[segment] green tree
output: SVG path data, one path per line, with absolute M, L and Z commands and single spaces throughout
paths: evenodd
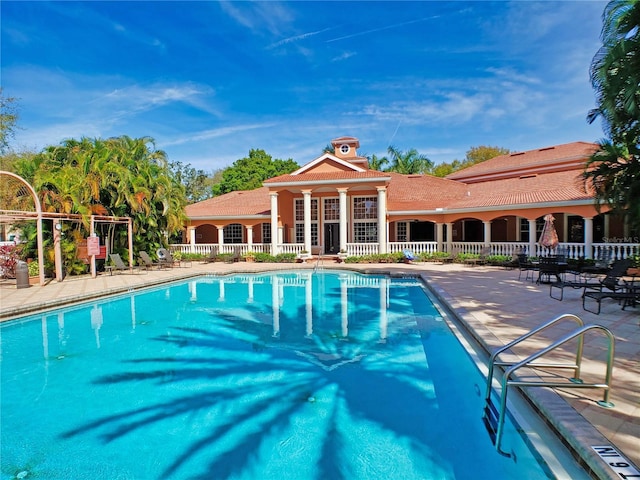
M 220 195 L 234 191 L 247 190 L 251 190 L 261 187 L 264 180 L 280 175 L 290 173 L 299 168 L 299 165 L 291 159 L 285 160 L 274 159 L 263 150 L 259 149 L 251 149 L 248 157 L 237 160 L 232 166 L 223 170 L 221 182 L 215 185 L 212 189 L 214 196 Z
M 8 97 L 4 96 L 2 87 L 0 87 L 0 154 L 6 154 L 9 150 L 9 140 L 14 137 L 17 123 L 19 117 L 18 114 L 17 99 L 14 97 Z
M 433 162 L 424 155 L 420 154 L 416 149 L 411 149 L 406 152 L 400 150 L 393 146 L 388 146 L 388 152 L 390 156 L 390 167 L 386 170 L 403 174 L 423 174 L 429 171 L 433 166 Z
M 444 177 L 457 171 L 488 160 L 498 156 L 510 154 L 510 150 L 505 148 L 494 146 L 480 146 L 476 147 L 471 147 L 466 153 L 465 160 L 454 160 L 450 163 L 444 162 L 432 168 L 430 173 L 439 177 Z
M 594 57 L 591 66 L 591 81 L 596 93 L 596 107 L 588 113 L 587 120 L 591 123 L 598 118 L 602 118 L 604 134 L 608 137 L 599 142 L 600 147 L 587 163 L 583 178 L 594 188 L 597 208 L 607 204 L 615 213 L 626 214 L 629 223 L 636 231 L 640 231 L 640 140 L 640 0 L 613 0 L 607 4 L 603 12 L 602 45 Z
M 131 217 L 133 221 L 134 250 L 154 250 L 165 243 L 165 235 L 181 229 L 185 221 L 184 207 L 186 203 L 184 189 L 169 170 L 165 152 L 156 149 L 153 140 L 147 137 L 135 139 L 125 136 L 105 140 L 84 138 L 80 140 L 66 140 L 61 145 L 48 147 L 32 159 L 18 162 L 17 173 L 32 183 L 39 195 L 44 208 L 51 211 L 84 215 L 85 223 L 77 228 L 87 228 L 89 214 L 105 212 L 110 215 Z M 113 250 L 125 250 L 127 246 L 127 229 L 110 227 L 109 237 L 113 242 Z
M 384 169 L 385 165 L 389 164 L 389 160 L 385 157 L 379 157 L 375 154 L 370 155 L 372 156 L 367 156 L 368 161 L 368 165 L 370 169 L 380 171 L 385 171 Z
M 175 162 L 170 162 L 169 166 L 172 174 L 177 181 L 185 187 L 185 195 L 188 202 L 193 203 L 201 201 L 211 197 L 213 192 L 211 191 L 213 184 L 214 174 L 208 175 L 202 170 L 196 169 L 189 164 L 186 165 L 179 161 Z

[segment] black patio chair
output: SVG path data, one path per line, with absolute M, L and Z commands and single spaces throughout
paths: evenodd
M 519 273 L 518 280 L 520 280 L 523 272 L 525 272 L 525 282 L 531 275 L 531 280 L 533 283 L 534 276 L 537 268 L 534 264 L 530 262 L 526 254 L 518 254 L 517 260 L 518 262 L 518 267 Z
M 563 301 L 564 288 L 583 289 L 583 308 L 584 306 L 584 298 L 587 293 L 587 289 L 589 289 L 590 297 L 595 298 L 599 297 L 598 304 L 603 298 L 607 298 L 604 294 L 608 291 L 614 293 L 622 288 L 619 284 L 620 278 L 625 275 L 631 263 L 629 259 L 615 261 L 611 268 L 601 280 L 595 281 L 589 281 L 586 279 L 583 281 L 568 281 L 552 282 L 550 285 L 550 297 L 560 301 Z M 561 290 L 559 297 L 553 297 L 553 289 Z M 593 295 L 598 292 L 600 295 Z
M 601 308 L 601 304 L 602 300 L 608 298 L 615 299 L 622 303 L 622 309 L 635 300 L 635 292 L 623 283 L 620 283 L 620 278 L 625 275 L 627 270 L 631 265 L 631 259 L 625 259 L 614 262 L 610 271 L 598 285 L 586 286 L 582 296 L 583 302 L 583 309 L 599 315 Z M 597 305 L 597 311 L 588 309 L 586 301 L 588 298 L 596 301 Z

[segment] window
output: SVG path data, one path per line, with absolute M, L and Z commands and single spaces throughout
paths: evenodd
M 271 224 L 269 223 L 262 223 L 262 243 L 265 244 L 270 244 L 272 240 L 271 239 Z
M 295 220 L 295 243 L 304 243 L 304 199 L 300 198 L 294 200 Z M 311 245 L 316 246 L 318 245 L 318 207 L 319 203 L 317 198 L 311 198 Z
M 335 198 L 325 198 L 324 201 L 324 221 L 339 221 L 340 218 L 339 199 Z
M 304 243 L 304 223 L 296 223 L 295 228 L 295 243 Z M 318 223 L 311 223 L 311 246 L 318 246 Z
M 224 227 L 223 231 L 224 239 L 224 244 L 229 244 L 242 243 L 242 225 L 238 224 L 231 224 Z
M 295 199 L 295 222 L 304 222 L 304 199 Z M 311 198 L 311 221 L 318 221 L 318 198 Z
M 354 214 L 354 220 L 377 219 L 377 197 L 357 197 L 353 199 L 354 205 L 353 212 Z
M 342 154 L 347 154 L 349 151 L 351 146 L 344 144 L 342 146 L 341 144 L 340 150 Z
M 399 242 L 406 242 L 408 241 L 407 236 L 407 222 L 399 222 L 395 225 L 397 226 L 396 237 L 396 241 Z
M 520 218 L 520 242 L 529 242 L 529 223 L 528 219 L 524 218 Z M 536 232 L 534 240 L 537 240 L 540 236 L 542 232 L 544 225 L 544 219 L 541 218 L 536 221 Z
M 354 241 L 357 243 L 376 243 L 378 239 L 377 228 L 377 223 L 373 222 L 358 222 L 354 224 Z

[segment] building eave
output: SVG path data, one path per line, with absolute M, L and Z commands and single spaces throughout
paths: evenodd
M 586 200 L 551 202 L 539 203 L 517 204 L 504 206 L 474 207 L 450 209 L 445 207 L 426 210 L 405 210 L 389 211 L 387 215 L 391 216 L 423 215 L 446 214 L 475 213 L 490 211 L 503 211 L 557 207 L 568 207 L 575 206 L 594 205 L 593 199 L 586 199 Z
M 352 178 L 350 179 L 338 180 L 334 179 L 330 180 L 314 180 L 306 181 L 284 182 L 276 182 L 265 184 L 269 187 L 298 187 L 302 186 L 325 185 L 361 184 L 366 183 L 374 183 L 391 181 L 391 177 L 367 177 L 369 178 L 356 179 Z

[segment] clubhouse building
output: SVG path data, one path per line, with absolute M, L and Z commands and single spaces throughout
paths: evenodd
M 367 158 L 358 155 L 359 139 L 352 137 L 341 137 L 330 141 L 336 153 L 324 153 L 291 173 L 266 180 L 260 188 L 249 191 L 236 191 L 187 206 L 186 244 L 178 246 L 184 251 L 207 253 L 214 247 L 221 253 L 230 251 L 336 255 L 341 252 L 351 255 L 389 253 L 409 249 L 415 252 L 477 252 L 488 246 L 493 254 L 510 254 L 521 250 L 537 256 L 545 251 L 538 243 L 547 213 L 553 215 L 561 246 L 570 257 L 598 258 L 604 249 L 612 251 L 614 257 L 622 258 L 638 252 L 640 240 L 629 229 L 623 219 L 609 214 L 606 207 L 596 211 L 592 191 L 581 175 L 587 160 L 599 147 L 594 143 L 576 142 L 499 156 L 456 172 L 443 179 L 427 175 L 407 175 L 369 170 Z

